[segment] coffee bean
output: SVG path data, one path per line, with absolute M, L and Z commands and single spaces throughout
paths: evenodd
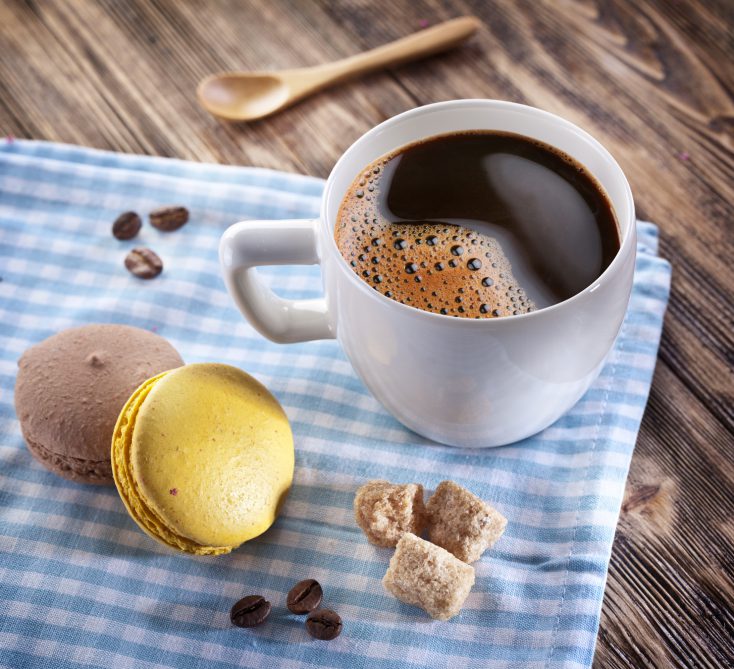
M 128 240 L 134 238 L 140 230 L 142 223 L 140 216 L 136 212 L 128 211 L 119 215 L 112 225 L 112 235 L 119 240 Z
M 183 226 L 189 219 L 189 210 L 182 206 L 164 206 L 151 211 L 149 215 L 151 224 L 156 228 L 162 231 L 168 232 L 176 230 Z
M 292 613 L 299 614 L 305 614 L 311 612 L 319 606 L 323 597 L 322 587 L 315 579 L 307 579 L 299 582 L 290 590 L 287 596 L 287 607 Z
M 244 628 L 256 626 L 264 622 L 270 613 L 271 609 L 271 604 L 260 595 L 250 595 L 241 599 L 233 605 L 230 614 L 230 618 L 233 625 Z
M 163 269 L 163 264 L 159 256 L 150 249 L 143 247 L 137 247 L 128 253 L 124 262 L 127 269 L 135 276 L 142 279 L 151 279 L 159 275 Z
M 340 616 L 332 610 L 328 609 L 318 609 L 310 613 L 306 621 L 306 628 L 308 632 L 313 638 L 321 640 L 332 640 L 339 636 L 342 630 L 342 622 Z

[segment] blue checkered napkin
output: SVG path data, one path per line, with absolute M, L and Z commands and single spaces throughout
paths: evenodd
M 657 228 L 640 222 L 640 251 L 629 313 L 616 346 L 599 380 L 569 414 L 538 436 L 512 446 L 488 450 L 463 450 L 431 444 L 402 427 L 366 392 L 334 340 L 282 346 L 266 341 L 248 326 L 228 298 L 219 274 L 216 245 L 223 230 L 237 219 L 315 217 L 319 211 L 321 180 L 251 168 L 235 168 L 120 155 L 45 143 L 17 141 L 0 146 L 0 597 L 0 665 L 4 667 L 204 668 L 249 667 L 473 667 L 542 669 L 591 665 L 611 546 L 630 458 L 648 394 L 669 287 L 670 265 L 657 257 Z M 41 468 L 25 449 L 12 404 L 17 359 L 27 347 L 63 328 L 93 322 L 120 322 L 154 330 L 170 340 L 188 361 L 218 361 L 240 366 L 262 380 L 282 402 L 293 424 L 297 450 L 295 482 L 281 518 L 266 534 L 222 558 L 194 558 L 169 552 L 142 533 L 126 513 L 115 490 L 68 483 Z M 496 547 L 476 563 L 477 581 L 461 615 L 448 622 L 433 622 L 422 612 L 388 596 L 380 583 L 392 552 L 369 545 L 351 518 L 354 489 L 369 478 L 422 482 L 429 489 L 449 477 L 496 505 L 509 519 L 507 531 Z M 296 581 L 309 576 L 323 583 L 327 603 L 344 617 L 344 633 L 335 642 L 316 642 L 307 637 L 302 620 L 284 609 L 285 594 Z M 189 206 L 192 221 L 175 234 L 162 234 L 146 225 L 138 239 L 119 243 L 110 234 L 111 221 L 123 210 L 145 211 L 169 203 Z M 274 289 L 293 298 L 320 295 L 318 268 L 295 267 L 265 270 Z M 261 593 L 275 605 L 268 623 L 251 631 L 231 627 L 228 615 L 232 602 L 249 593 Z M 163 275 L 145 283 L 127 274 L 122 263 L 127 250 L 138 243 L 153 247 L 166 263 Z

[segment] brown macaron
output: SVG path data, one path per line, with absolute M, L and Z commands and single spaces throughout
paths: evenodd
M 51 471 L 73 481 L 98 484 L 111 484 L 113 480 L 110 458 L 111 441 L 118 414 L 133 391 L 148 378 L 184 364 L 179 354 L 165 339 L 151 332 L 126 325 L 93 324 L 65 330 L 28 349 L 20 358 L 15 388 L 15 408 L 26 444 L 35 458 Z

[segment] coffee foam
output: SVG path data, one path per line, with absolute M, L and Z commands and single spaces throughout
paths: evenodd
M 533 311 L 536 307 L 516 281 L 511 266 L 500 244 L 495 238 L 453 222 L 393 223 L 383 217 L 377 205 L 381 172 L 392 156 L 371 163 L 351 185 L 340 206 L 335 233 L 336 245 L 356 274 L 380 293 L 401 303 L 427 311 L 462 318 L 488 318 L 521 314 Z

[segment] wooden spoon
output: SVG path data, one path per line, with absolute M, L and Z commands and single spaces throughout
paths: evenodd
M 482 23 L 475 17 L 463 17 L 448 21 L 369 51 L 334 62 L 312 67 L 269 72 L 228 72 L 216 74 L 206 78 L 198 85 L 197 94 L 200 104 L 212 114 L 223 119 L 235 121 L 249 121 L 272 114 L 315 92 L 337 83 L 379 68 L 393 66 L 436 53 L 459 44 L 473 34 Z

